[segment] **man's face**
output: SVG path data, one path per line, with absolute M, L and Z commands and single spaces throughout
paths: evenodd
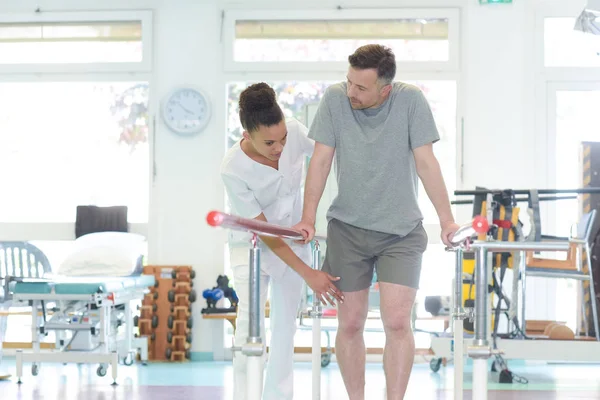
M 349 67 L 347 78 L 347 95 L 351 103 L 352 109 L 365 109 L 379 106 L 385 99 L 392 85 L 384 85 L 378 80 L 377 71 L 374 69 L 357 69 Z
M 253 146 L 257 152 L 266 158 L 272 161 L 278 161 L 280 158 L 287 139 L 287 128 L 284 118 L 279 124 L 278 124 L 267 127 L 263 125 L 260 125 L 258 130 L 254 131 L 251 135 L 244 131 L 244 136 Z

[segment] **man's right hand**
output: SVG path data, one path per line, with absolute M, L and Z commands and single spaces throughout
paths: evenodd
M 315 270 L 311 269 L 304 278 L 308 286 L 315 292 L 315 296 L 319 299 L 322 304 L 327 305 L 327 302 L 333 306 L 335 306 L 334 299 L 342 303 L 344 299 L 342 292 L 333 284 L 334 281 L 338 281 L 340 277 L 334 277 L 322 271 Z
M 302 221 L 292 227 L 294 228 L 293 229 L 300 231 L 304 237 L 303 241 L 302 239 L 297 241 L 298 243 L 307 244 L 312 241 L 315 235 L 315 227 L 313 222 L 313 224 L 303 221 Z

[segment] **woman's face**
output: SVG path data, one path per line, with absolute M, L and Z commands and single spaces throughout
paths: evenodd
M 278 161 L 280 158 L 287 139 L 287 127 L 283 118 L 280 123 L 268 127 L 263 125 L 259 125 L 260 128 L 250 133 L 244 130 L 243 137 L 250 142 L 257 153 L 272 161 Z

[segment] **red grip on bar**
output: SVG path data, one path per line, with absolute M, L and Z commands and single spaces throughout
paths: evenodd
M 489 229 L 489 225 L 486 217 L 482 216 L 477 216 L 473 219 L 473 223 L 472 226 L 475 231 L 480 234 L 487 233 L 488 229 Z
M 206 219 L 208 224 L 211 226 L 215 227 L 220 225 L 223 221 L 223 216 L 221 212 L 217 211 L 212 211 L 207 214 L 207 215 Z

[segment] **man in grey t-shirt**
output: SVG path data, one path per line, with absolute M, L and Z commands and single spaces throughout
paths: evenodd
M 368 293 L 375 268 L 379 282 L 381 315 L 386 337 L 384 367 L 387 385 L 387 400 L 398 400 L 404 398 L 414 358 L 414 340 L 411 328 L 411 313 L 420 277 L 422 257 L 428 243 L 417 201 L 418 177 L 421 181 L 438 214 L 442 232 L 442 240 L 447 246 L 458 227 L 454 221 L 440 167 L 431 146 L 440 139 L 429 105 L 421 91 L 415 86 L 394 81 L 396 69 L 395 58 L 390 49 L 379 45 L 369 45 L 358 48 L 349 58 L 349 68 L 346 82 L 332 85 L 326 90 L 309 132 L 309 137 L 317 141 L 307 176 L 302 221 L 294 227 L 306 232 L 306 243 L 314 237 L 316 211 L 335 155 L 338 192 L 328 211 L 327 249 L 323 270 L 341 279 L 334 283 L 343 293 L 343 301 L 338 306 L 338 330 L 336 338 L 336 356 L 350 400 L 364 400 L 365 348 L 363 332 L 368 310 Z M 316 293 L 323 302 L 331 296 L 327 293 Z

